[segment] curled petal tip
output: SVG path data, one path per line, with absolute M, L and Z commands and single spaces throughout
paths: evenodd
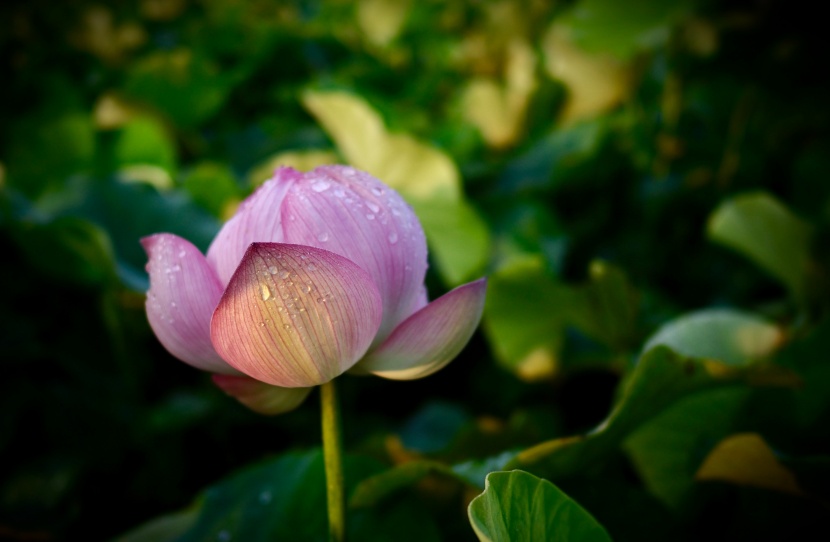
M 441 369 L 459 354 L 471 337 L 480 321 L 484 304 L 486 289 L 486 277 L 458 287 L 425 306 L 400 324 L 380 346 L 371 352 L 355 368 L 355 372 L 369 372 L 382 377 L 397 380 L 409 380 L 425 377 Z

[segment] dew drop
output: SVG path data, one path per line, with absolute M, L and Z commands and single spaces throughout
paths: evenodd
M 268 272 L 273 275 L 274 274 L 278 273 L 278 268 L 275 266 L 271 266 L 268 268 Z
M 271 292 L 270 288 L 266 285 L 265 284 L 261 284 L 261 297 L 263 301 L 266 301 L 271 298 Z
M 185 250 L 181 250 L 178 254 L 179 259 L 180 258 L 184 258 L 186 254 Z
M 384 192 L 383 189 L 377 187 L 373 187 L 371 190 L 374 195 L 379 196 L 383 195 Z
M 313 290 L 313 286 L 310 284 L 306 284 L 301 287 L 301 291 L 305 293 L 309 293 Z
M 315 264 L 311 263 L 310 263 L 306 266 L 306 270 L 309 271 L 315 271 L 316 269 L 316 268 Z
M 281 306 L 278 307 L 278 312 L 284 312 L 285 310 L 285 308 Z
M 177 306 L 177 304 L 173 301 L 171 301 L 170 306 L 172 308 L 176 308 Z
M 284 324 L 283 327 L 285 330 L 289 330 L 291 329 L 291 325 L 289 324 Z
M 285 279 L 288 278 L 289 274 L 290 273 L 286 270 L 284 269 L 279 271 L 279 276 L 281 279 Z
M 285 283 L 288 286 L 292 286 L 293 284 L 294 283 L 290 280 L 286 280 Z
M 312 190 L 319 193 L 328 190 L 331 184 L 329 181 L 323 180 L 318 180 L 311 185 Z
M 389 233 L 388 238 L 389 243 L 392 244 L 396 244 L 398 241 L 398 236 L 397 232 L 392 231 L 394 232 Z
M 376 215 L 369 213 L 365 215 L 365 216 L 367 220 L 374 220 Z
M 326 232 L 321 232 L 317 237 L 319 242 L 326 242 L 329 238 L 329 234 Z
M 334 194 L 335 194 L 336 197 L 341 198 L 341 199 L 345 197 L 345 191 L 342 189 L 337 189 Z
M 369 209 L 374 213 L 378 213 L 380 211 L 380 207 L 376 204 L 372 202 L 368 201 L 367 200 L 366 204 Z

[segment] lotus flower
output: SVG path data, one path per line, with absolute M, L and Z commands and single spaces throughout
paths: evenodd
M 428 264 L 425 236 L 415 214 L 397 193 L 367 173 L 343 166 L 324 166 L 306 174 L 284 167 L 241 204 L 237 214 L 224 225 L 204 255 L 186 239 L 163 232 L 143 239 L 150 282 L 146 306 L 148 320 L 158 339 L 172 355 L 195 367 L 215 373 L 213 379 L 220 388 L 254 410 L 272 415 L 298 406 L 314 386 L 323 384 L 347 371 L 402 380 L 421 378 L 441 369 L 463 349 L 480 320 L 485 294 L 485 278 L 461 286 L 428 304 L 423 282 Z

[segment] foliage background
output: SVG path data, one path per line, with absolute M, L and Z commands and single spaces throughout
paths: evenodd
M 314 399 L 288 415 L 262 419 L 212 388 L 208 377 L 169 357 L 150 332 L 142 309 L 146 278 L 139 237 L 164 230 L 183 235 L 203 249 L 240 200 L 282 162 L 302 169 L 341 160 L 369 170 L 404 193 L 423 220 L 431 245 L 430 298 L 483 273 L 491 278 L 483 327 L 456 362 L 423 381 L 397 382 L 348 377 L 341 387 L 352 484 L 395 465 L 413 467 L 367 497 L 368 523 L 392 517 L 376 534 L 414 531 L 420 539 L 474 539 L 464 510 L 488 468 L 520 467 L 552 480 L 591 513 L 616 540 L 778 538 L 810 525 L 827 532 L 830 375 L 827 340 L 830 129 L 825 32 L 815 7 L 780 1 L 614 3 L 609 0 L 476 2 L 151 0 L 36 2 L 0 6 L 0 229 L 2 301 L 0 308 L 0 538 L 14 540 L 109 539 L 159 515 L 207 506 L 216 495 L 238 504 L 246 482 L 195 498 L 206 487 L 256 461 L 291 469 L 313 464 L 320 433 Z M 723 387 L 673 387 L 648 372 L 641 352 L 649 337 L 695 359 L 681 363 L 666 350 L 652 359 L 700 371 L 705 357 L 743 370 Z M 617 400 L 616 423 L 569 459 L 570 436 L 585 434 L 606 418 Z M 312 502 L 318 476 L 313 472 L 290 499 Z M 547 441 L 536 462 L 515 454 Z M 765 380 L 752 371 L 755 363 L 779 371 Z M 443 472 L 446 466 L 490 458 L 490 462 Z M 312 506 L 296 517 L 319 522 Z

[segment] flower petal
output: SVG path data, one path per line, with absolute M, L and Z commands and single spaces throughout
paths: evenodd
M 230 364 L 245 374 L 263 382 L 282 387 L 309 387 L 327 382 L 353 366 L 366 353 L 381 321 L 381 305 L 380 296 L 370 276 L 354 263 L 336 254 L 312 247 L 274 243 L 252 243 L 230 281 L 214 313 L 211 323 L 212 342 L 218 353 Z
M 409 316 L 422 287 L 427 267 L 427 250 L 425 237 L 419 221 L 409 205 L 395 192 L 370 175 L 346 166 L 325 166 L 317 168 L 292 184 L 285 199 L 283 227 L 286 241 L 326 249 L 349 259 L 368 272 L 377 284 L 383 303 L 383 319 L 375 343 L 382 341 L 396 325 Z
M 189 364 L 201 369 L 217 373 L 238 374 L 236 370 L 229 366 L 214 350 L 210 337 L 210 321 L 212 314 L 222 295 L 222 288 L 215 274 L 200 251 L 188 241 L 173 234 L 162 233 L 143 238 L 141 242 L 149 258 L 146 268 L 150 278 L 150 288 L 147 294 L 146 309 L 148 320 L 155 334 L 164 347 L 174 356 Z
M 458 287 L 424 307 L 399 325 L 385 341 L 358 364 L 353 372 L 369 372 L 382 377 L 397 380 L 410 380 L 425 377 L 441 369 L 460 353 L 472 335 L 480 320 L 485 300 L 486 279 L 481 279 Z
M 284 388 L 267 384 L 246 376 L 213 375 L 213 382 L 227 394 L 233 397 L 247 407 L 255 412 L 266 415 L 274 415 L 284 413 L 293 410 L 301 404 L 313 388 Z
M 212 242 L 207 253 L 207 259 L 213 265 L 223 286 L 227 285 L 249 245 L 254 242 L 283 242 L 282 215 L 282 204 L 287 191 L 294 182 L 302 177 L 302 174 L 290 168 L 282 168 L 277 169 L 274 177 L 261 186 L 241 204 L 237 212 L 222 228 Z

